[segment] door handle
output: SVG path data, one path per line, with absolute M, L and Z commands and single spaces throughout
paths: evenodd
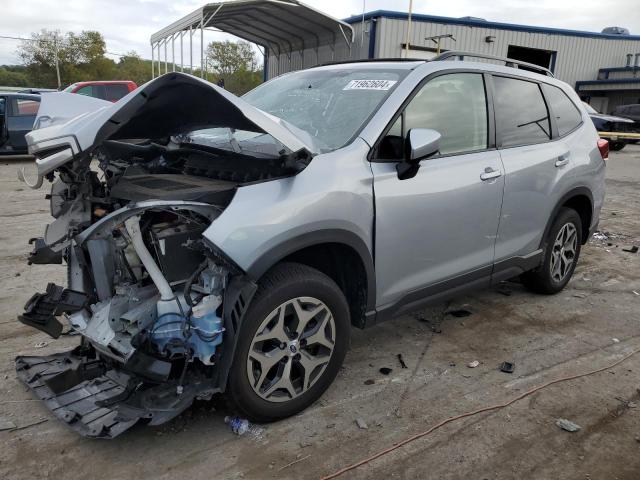
M 491 167 L 486 167 L 484 171 L 480 176 L 480 180 L 484 181 L 499 177 L 503 174 L 500 170 L 495 170 Z
M 569 162 L 569 153 L 565 153 L 565 154 L 558 156 L 556 160 L 555 165 L 556 167 L 560 167 L 568 164 Z

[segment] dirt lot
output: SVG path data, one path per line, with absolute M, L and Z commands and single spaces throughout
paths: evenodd
M 553 297 L 532 295 L 513 283 L 510 297 L 495 290 L 457 299 L 448 308 L 467 308 L 473 315 L 461 319 L 445 314 L 446 304 L 368 330 L 352 332 L 352 346 L 340 375 L 321 401 L 294 418 L 265 426 L 262 438 L 238 437 L 229 432 L 222 418 L 231 411 L 223 399 L 198 404 L 171 423 L 160 427 L 136 427 L 113 441 L 88 440 L 77 435 L 54 418 L 14 377 L 13 359 L 17 354 L 47 353 L 66 349 L 78 341 L 72 338 L 56 341 L 13 320 L 33 291 L 42 291 L 48 281 L 65 282 L 62 267 L 26 266 L 27 239 L 40 235 L 49 215 L 43 191 L 31 191 L 16 181 L 16 170 L 24 161 L 0 161 L 1 272 L 0 309 L 0 419 L 25 428 L 0 432 L 0 478 L 111 479 L 152 478 L 158 479 L 319 478 L 423 430 L 447 417 L 508 400 L 549 380 L 605 366 L 640 348 L 640 294 L 640 261 L 640 255 L 621 251 L 625 246 L 640 245 L 640 147 L 632 146 L 610 156 L 607 178 L 607 201 L 601 217 L 601 230 L 610 233 L 610 240 L 592 241 L 584 248 L 576 274 L 565 291 Z M 640 479 L 640 353 L 617 366 L 594 375 L 551 386 L 508 407 L 457 421 L 351 472 L 340 478 L 541 479 Z M 578 433 L 565 432 L 554 424 L 558 418 L 570 419 L 583 427 Z M 510 375 L 497 370 L 498 365 L 505 360 L 516 362 L 516 371 Z M 388 377 L 379 373 L 380 366 L 394 369 Z M 354 421 L 360 417 L 369 427 L 362 430 Z M 407 369 L 401 368 L 396 354 L 402 353 Z M 466 365 L 475 359 L 481 364 L 473 370 Z

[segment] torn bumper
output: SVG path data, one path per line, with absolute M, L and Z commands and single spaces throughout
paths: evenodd
M 182 393 L 178 394 L 177 384 L 173 382 L 158 384 L 149 383 L 123 371 L 110 368 L 105 362 L 83 355 L 83 346 L 71 351 L 44 356 L 20 356 L 15 359 L 17 375 L 45 404 L 55 416 L 83 436 L 108 439 L 118 436 L 141 420 L 152 425 L 158 425 L 169 421 L 190 406 L 195 398 L 207 398 L 218 391 L 204 382 L 194 382 L 184 386 Z

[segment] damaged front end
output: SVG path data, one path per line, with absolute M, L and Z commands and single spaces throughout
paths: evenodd
M 54 221 L 46 228 L 44 236 L 30 241 L 35 247 L 29 258 L 29 264 L 65 263 L 68 271 L 67 287 L 49 284 L 45 292 L 31 296 L 18 320 L 57 338 L 67 329 L 80 335 L 80 345 L 71 351 L 47 356 L 21 356 L 16 359 L 17 374 L 58 417 L 84 436 L 113 438 L 140 420 L 156 425 L 166 422 L 186 409 L 196 399 L 206 399 L 225 389 L 241 321 L 257 285 L 203 234 L 232 200 L 237 187 L 295 174 L 311 159 L 309 151 L 291 138 L 279 122 L 204 81 L 185 75 L 171 74 L 152 81 L 114 105 L 89 105 L 97 110 L 29 134 L 30 151 L 37 157 L 37 179 L 29 184 L 37 189 L 45 178 L 52 182 L 49 200 Z M 254 150 L 243 149 L 234 136 L 225 147 L 221 143 L 195 144 L 187 132 L 205 128 L 243 130 L 270 137 L 255 155 L 256 136 L 250 136 Z

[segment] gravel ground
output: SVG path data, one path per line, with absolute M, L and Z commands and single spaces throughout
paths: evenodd
M 608 239 L 591 241 L 584 249 L 574 277 L 564 292 L 552 297 L 534 295 L 511 283 L 508 296 L 496 290 L 477 293 L 364 331 L 352 330 L 352 347 L 337 380 L 319 402 L 293 418 L 264 426 L 263 435 L 238 437 L 229 432 L 222 418 L 233 411 L 224 397 L 197 404 L 171 423 L 158 427 L 136 427 L 112 441 L 83 439 L 54 418 L 14 376 L 13 358 L 19 354 L 39 354 L 65 350 L 78 341 L 72 337 L 56 341 L 14 320 L 27 298 L 51 281 L 63 284 L 65 276 L 61 266 L 26 266 L 27 239 L 41 234 L 49 216 L 44 191 L 31 191 L 16 180 L 16 169 L 26 161 L 0 159 L 0 238 L 2 259 L 0 301 L 0 422 L 11 422 L 21 429 L 0 431 L 0 479 L 109 479 L 152 478 L 156 479 L 319 478 L 419 432 L 448 417 L 508 400 L 549 380 L 605 366 L 640 348 L 640 294 L 640 260 L 640 255 L 621 251 L 640 242 L 640 146 L 631 146 L 612 154 L 608 164 L 607 197 L 600 224 Z M 539 479 L 640 479 L 640 353 L 617 366 L 597 374 L 551 386 L 505 408 L 459 420 L 348 473 L 340 478 Z M 583 428 L 572 434 L 554 424 L 561 417 L 577 423 Z M 460 319 L 443 313 L 449 308 L 466 308 L 473 314 Z M 514 374 L 501 373 L 497 367 L 505 360 L 516 364 Z M 408 368 L 401 368 L 396 354 L 401 353 Z M 389 376 L 379 373 L 381 366 L 393 369 Z M 477 368 L 466 367 L 473 360 L 480 361 Z

